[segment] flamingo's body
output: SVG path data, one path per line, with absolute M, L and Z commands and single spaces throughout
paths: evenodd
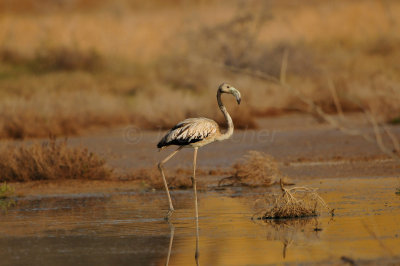
M 218 124 L 214 121 L 210 119 L 201 117 L 202 118 L 188 118 L 174 126 L 161 140 L 156 147 L 161 148 L 171 145 L 187 146 L 196 147 L 200 147 L 215 141 L 217 137 L 221 134 L 219 128 Z
M 211 119 L 200 117 L 202 118 L 189 118 L 176 124 L 173 128 L 169 130 L 165 136 L 160 141 L 156 146 L 161 149 L 174 144 L 180 147 L 158 164 L 158 166 L 161 173 L 167 193 L 170 207 L 166 219 L 168 219 L 174 210 L 162 166 L 180 150 L 184 147 L 190 147 L 194 148 L 194 163 L 193 178 L 192 178 L 195 195 L 196 218 L 198 217 L 197 204 L 197 197 L 195 173 L 197 152 L 198 148 L 210 143 L 223 140 L 230 138 L 233 133 L 234 126 L 231 118 L 225 107 L 222 103 L 221 94 L 225 93 L 234 95 L 239 105 L 242 98 L 238 90 L 226 83 L 224 83 L 219 86 L 217 93 L 217 99 L 219 107 L 224 115 L 228 125 L 226 132 L 222 133 L 217 123 Z

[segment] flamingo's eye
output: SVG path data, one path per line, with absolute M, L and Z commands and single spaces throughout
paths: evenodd
M 227 86 L 227 88 L 230 88 L 230 86 Z

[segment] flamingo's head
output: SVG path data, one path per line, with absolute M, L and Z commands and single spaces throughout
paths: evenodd
M 236 99 L 238 104 L 240 104 L 241 100 L 241 95 L 239 91 L 235 88 L 229 84 L 227 83 L 222 83 L 219 87 L 218 91 L 221 93 L 225 93 L 232 94 Z

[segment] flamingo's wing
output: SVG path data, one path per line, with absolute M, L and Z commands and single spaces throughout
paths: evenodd
M 181 122 L 176 125 L 170 130 L 166 134 L 157 145 L 158 148 L 171 145 L 178 145 L 182 146 L 197 142 L 203 140 L 216 134 L 220 131 L 217 123 L 211 119 L 203 118 L 190 118 Z

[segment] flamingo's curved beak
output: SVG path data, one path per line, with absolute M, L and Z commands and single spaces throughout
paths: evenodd
M 240 105 L 241 101 L 241 95 L 239 91 L 235 88 L 231 87 L 231 91 L 232 95 L 234 95 L 236 99 L 238 104 Z

